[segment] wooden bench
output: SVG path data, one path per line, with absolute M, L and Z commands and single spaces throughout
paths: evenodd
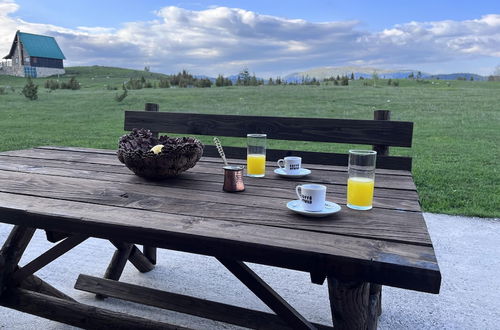
M 232 137 L 246 137 L 246 133 L 266 133 L 268 139 L 298 141 L 328 142 L 333 143 L 370 145 L 378 152 L 377 163 L 377 168 L 411 171 L 412 161 L 411 157 L 389 156 L 389 147 L 412 147 L 413 122 L 390 121 L 390 110 L 374 110 L 374 120 L 359 120 L 320 118 L 249 116 L 166 112 L 159 112 L 159 105 L 147 103 L 144 111 L 125 111 L 125 130 L 131 130 L 135 128 L 146 128 L 157 134 L 161 132 L 184 134 Z M 303 157 L 304 163 L 347 166 L 348 153 L 331 153 L 291 150 L 284 150 L 268 149 L 266 157 L 267 161 L 275 161 L 286 156 L 291 155 Z M 246 159 L 246 147 L 223 147 L 228 158 Z M 219 156 L 215 146 L 207 145 L 204 151 L 205 156 Z

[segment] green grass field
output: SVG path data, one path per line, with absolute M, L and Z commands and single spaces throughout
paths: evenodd
M 279 116 L 372 119 L 374 109 L 391 109 L 393 120 L 411 121 L 415 123 L 413 149 L 391 148 L 391 154 L 412 156 L 414 160 L 413 172 L 424 211 L 486 217 L 500 217 L 500 154 L 498 146 L 500 139 L 500 111 L 499 106 L 500 82 L 438 81 L 423 83 L 401 79 L 399 87 L 388 86 L 385 80 L 378 80 L 375 86 L 363 86 L 363 81 L 355 81 L 349 86 L 280 86 L 168 89 L 153 89 L 131 90 L 128 97 L 119 104 L 113 97 L 121 91 L 107 90 L 107 85 L 118 87 L 129 77 L 140 77 L 143 73 L 146 79 L 155 79 L 163 75 L 113 68 L 81 67 L 69 69 L 67 76 L 75 75 L 83 87 L 79 91 L 61 90 L 50 91 L 43 88 L 44 78 L 35 79 L 39 86 L 38 101 L 30 101 L 20 94 L 26 79 L 0 76 L 0 87 L 4 87 L 6 94 L 0 95 L 0 151 L 47 145 L 77 146 L 116 149 L 118 138 L 123 134 L 123 110 L 143 108 L 146 102 L 159 103 L 161 111 L 171 111 L 228 114 L 274 115 Z M 313 144 L 308 147 L 313 150 L 347 151 L 348 145 Z M 245 144 L 239 139 L 222 139 L 223 144 Z M 270 148 L 286 147 L 280 141 L 273 141 Z

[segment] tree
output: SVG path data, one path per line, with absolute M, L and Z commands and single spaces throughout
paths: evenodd
M 414 73 L 412 72 L 408 75 L 408 79 L 414 79 Z
M 355 77 L 353 71 L 351 74 L 351 78 L 349 79 L 354 80 L 355 80 Z
M 37 100 L 38 98 L 37 92 L 38 90 L 38 85 L 35 85 L 30 77 L 27 79 L 27 83 L 24 87 L 21 93 L 27 98 L 30 100 Z
M 250 84 L 251 78 L 249 73 L 248 68 L 244 68 L 238 75 L 237 85 L 249 86 Z
M 224 86 L 224 78 L 220 73 L 216 79 L 215 83 L 216 87 L 220 87 Z

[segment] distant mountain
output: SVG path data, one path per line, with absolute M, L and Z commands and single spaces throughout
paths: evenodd
M 318 80 L 322 80 L 327 78 L 347 75 L 349 78 L 353 73 L 356 80 L 360 78 L 360 77 L 370 79 L 376 73 L 381 79 L 401 79 L 406 78 L 413 72 L 416 77 L 418 70 L 390 70 L 371 67 L 347 66 L 342 67 L 323 67 L 311 69 L 306 71 L 293 73 L 285 76 L 284 80 L 290 83 L 300 82 L 304 79 L 310 79 L 315 78 Z M 430 76 L 428 73 L 421 73 L 423 79 L 424 78 Z
M 456 80 L 460 78 L 467 80 L 471 80 L 471 78 L 475 81 L 484 81 L 488 80 L 488 78 L 477 74 L 469 73 L 453 73 L 451 74 L 442 74 L 432 75 L 428 78 L 432 79 L 451 80 Z
M 458 77 L 463 77 L 469 81 L 471 76 L 475 80 L 486 80 L 487 78 L 476 74 L 468 73 L 464 73 L 442 74 L 434 75 L 416 70 L 405 69 L 399 70 L 392 70 L 370 67 L 348 66 L 344 66 L 342 67 L 321 67 L 308 70 L 301 72 L 297 72 L 286 75 L 283 79 L 289 83 L 299 83 L 305 79 L 310 79 L 315 78 L 318 80 L 322 80 L 327 78 L 347 75 L 349 78 L 353 73 L 356 80 L 357 79 L 361 78 L 370 79 L 376 73 L 380 79 L 404 79 L 413 73 L 413 75 L 416 79 L 418 75 L 422 79 L 431 79 L 454 80 L 458 79 Z

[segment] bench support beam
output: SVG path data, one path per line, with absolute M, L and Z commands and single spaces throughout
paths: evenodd
M 289 325 L 295 329 L 315 329 L 315 327 L 302 316 L 265 282 L 245 264 L 241 261 L 238 261 L 225 258 L 217 258 L 224 266 L 244 284 L 260 299 Z

